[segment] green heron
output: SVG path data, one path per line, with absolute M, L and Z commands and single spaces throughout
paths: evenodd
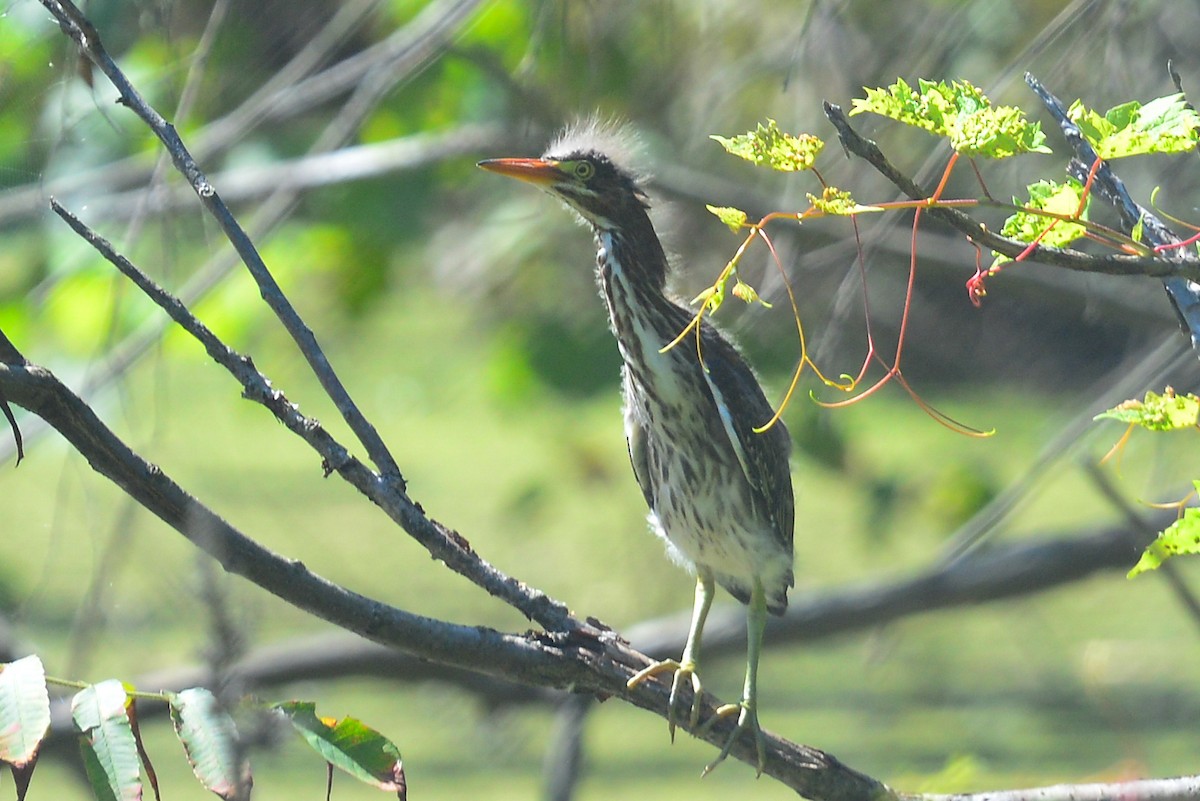
M 722 761 L 746 728 L 754 732 L 760 774 L 765 764 L 766 743 L 757 720 L 757 671 L 767 613 L 783 614 L 792 584 L 794 503 L 789 464 L 790 438 L 781 422 L 761 432 L 755 431 L 774 414 L 754 374 L 735 347 L 705 320 L 698 328 L 699 348 L 692 338 L 667 348 L 692 321 L 695 314 L 666 294 L 668 261 L 648 214 L 649 201 L 638 177 L 612 160 L 612 151 L 598 142 L 606 133 L 593 126 L 560 137 L 541 158 L 505 158 L 479 162 L 480 168 L 538 185 L 574 209 L 593 230 L 597 246 L 596 275 L 623 361 L 624 423 L 632 469 L 650 510 L 649 525 L 665 541 L 670 557 L 696 575 L 695 605 L 682 659 L 657 662 L 629 679 L 629 688 L 661 673 L 673 672 L 668 715 L 669 732 L 674 736 L 676 703 L 683 683 L 690 682 L 694 695 L 689 721 L 694 731 L 699 723 L 701 695 L 698 666 L 704 624 L 718 583 L 748 607 L 747 668 L 740 703 L 722 706 L 705 726 L 737 713 L 737 727 L 705 774 Z

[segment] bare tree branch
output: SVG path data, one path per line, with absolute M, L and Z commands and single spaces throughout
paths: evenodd
M 1126 571 L 1162 522 L 1156 518 L 1091 533 L 1036 537 L 1016 544 L 995 546 L 949 565 L 937 564 L 912 576 L 876 579 L 855 585 L 820 590 L 794 598 L 785 617 L 772 621 L 768 648 L 799 642 L 809 643 L 949 608 L 1000 601 L 1047 591 L 1104 571 Z M 488 706 L 561 701 L 561 693 L 515 684 L 466 670 L 435 665 L 342 631 L 298 638 L 257 648 L 229 667 L 239 680 L 253 688 L 275 687 L 295 682 L 352 677 L 370 677 L 407 683 L 432 681 L 448 684 L 477 696 Z M 654 657 L 675 655 L 682 650 L 690 612 L 684 611 L 631 625 L 622 633 L 634 649 Z M 712 609 L 706 633 L 706 658 L 744 655 L 745 620 L 740 608 L 728 605 Z M 183 665 L 136 676 L 133 684 L 148 689 L 178 690 L 210 683 L 208 667 Z
M 252 241 L 221 199 L 172 126 L 146 102 L 107 53 L 95 28 L 69 0 L 43 0 L 43 4 L 55 17 L 65 32 L 109 79 L 120 93 L 121 103 L 133 110 L 157 136 L 170 155 L 178 171 L 187 179 L 205 208 L 218 223 L 258 285 L 262 296 L 292 337 L 326 392 L 386 480 L 403 486 L 403 479 L 390 453 L 375 429 L 366 419 L 346 390 L 310 330 L 286 297 L 258 253 Z
M 153 465 L 143 460 L 102 423 L 92 410 L 44 368 L 26 363 L 0 364 L 0 389 L 14 402 L 46 419 L 100 472 L 221 564 L 226 571 L 240 575 L 299 609 L 376 642 L 401 649 L 432 662 L 538 686 L 621 696 L 635 705 L 666 717 L 670 689 L 661 682 L 647 682 L 630 691 L 625 681 L 651 660 L 626 645 L 599 623 L 589 623 L 567 631 L 514 634 L 431 619 L 374 600 L 327 581 L 298 562 L 268 550 L 220 518 Z M 766 733 L 768 759 L 764 772 L 809 798 L 830 801 L 896 798 L 884 784 L 848 768 L 830 754 Z M 715 745 L 725 742 L 737 723 L 723 718 L 710 728 L 679 726 Z M 734 757 L 752 764 L 757 758 L 756 746 L 744 737 L 731 750 Z M 702 697 L 706 720 L 714 716 L 719 700 L 707 693 Z
M 307 157 L 315 157 L 341 149 L 372 110 L 364 98 L 380 99 L 393 83 L 405 80 L 443 49 L 468 17 L 471 3 L 451 2 L 432 5 L 406 25 L 380 42 L 315 76 L 331 91 L 321 95 L 322 102 L 348 91 L 353 93 L 309 149 Z M 198 135 L 200 152 L 210 155 L 243 138 L 255 126 L 302 112 L 318 101 L 313 87 L 298 84 L 361 23 L 378 0 L 367 0 L 344 5 L 318 36 L 235 111 L 207 127 Z M 86 398 L 132 365 L 160 339 L 163 327 L 154 321 L 142 327 L 115 347 L 100 374 L 88 381 L 81 393 Z M 69 174 L 45 187 L 52 194 L 73 194 L 90 185 L 116 187 L 151 176 L 150 167 L 137 171 L 138 156 L 96 170 Z M 455 132 L 446 132 L 446 140 L 423 141 L 421 137 L 399 139 L 373 152 L 397 169 L 416 166 L 450 155 Z M 251 225 L 254 240 L 267 235 L 293 207 L 304 186 L 282 181 L 258 210 Z M 225 253 L 218 253 L 179 292 L 188 305 L 205 296 L 237 263 Z M 30 204 L 43 206 L 43 188 L 39 186 L 32 197 L 0 192 L 0 221 Z M 112 198 L 103 198 L 92 205 L 105 209 L 113 208 Z M 39 419 L 30 426 L 32 437 L 44 429 Z M 405 163 L 402 156 L 409 149 L 414 161 Z M 368 73 L 378 76 L 360 87 Z M 11 452 L 7 443 L 0 447 L 0 454 Z M 437 144 L 449 144 L 447 151 L 438 151 Z
M 229 372 L 243 386 L 243 396 L 264 406 L 285 426 L 300 437 L 321 456 L 326 474 L 336 472 L 383 510 L 437 559 L 551 631 L 567 631 L 582 628 L 581 624 L 571 616 L 564 605 L 504 574 L 478 556 L 462 536 L 430 519 L 400 486 L 373 472 L 336 440 L 314 419 L 305 416 L 255 368 L 251 360 L 227 347 L 176 298 L 164 290 L 126 259 L 115 252 L 109 243 L 52 200 L 52 208 L 82 237 L 131 280 L 176 322 L 203 345 L 210 357 Z M 41 414 L 55 428 L 54 421 Z

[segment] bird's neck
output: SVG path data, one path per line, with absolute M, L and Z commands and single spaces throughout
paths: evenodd
M 661 358 L 660 350 L 680 333 L 690 320 L 691 313 L 670 300 L 665 293 L 667 261 L 660 242 L 647 220 L 645 225 L 619 230 L 596 229 L 597 252 L 597 280 L 609 312 L 610 322 L 626 364 L 644 364 Z

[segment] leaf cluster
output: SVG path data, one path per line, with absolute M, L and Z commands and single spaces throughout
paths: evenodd
M 1143 105 L 1135 100 L 1112 107 L 1102 115 L 1086 107 L 1081 100 L 1076 100 L 1068 110 L 1068 115 L 1095 149 L 1099 157 L 1106 160 L 1145 154 L 1189 152 L 1196 147 L 1200 129 L 1200 116 L 1187 102 L 1181 92 L 1155 99 Z
M 983 92 L 968 81 L 934 82 L 922 79 L 918 81 L 918 89 L 913 89 L 903 79 L 899 79 L 888 88 L 866 88 L 867 97 L 853 100 L 851 116 L 868 112 L 875 113 L 947 138 L 955 152 L 972 157 L 1003 158 L 1026 152 L 1051 153 L 1039 124 L 1029 122 L 1020 108 L 1006 106 L 993 106 Z
M 731 154 L 777 171 L 791 172 L 811 169 L 824 144 L 823 140 L 810 134 L 791 135 L 781 130 L 775 120 L 769 118 L 766 125 L 759 123 L 756 130 L 728 138 L 716 135 L 710 137 L 718 142 Z
M 144 772 L 157 799 L 160 792 L 154 767 L 145 749 L 138 725 L 137 700 L 144 699 L 167 702 L 176 734 L 200 785 L 223 799 L 247 798 L 253 781 L 234 720 L 209 690 L 195 687 L 176 693 L 139 693 L 116 679 L 89 685 L 60 682 L 81 688 L 71 699 L 71 712 L 87 777 L 95 797 L 101 801 L 142 798 Z M 332 767 L 337 767 L 365 783 L 406 798 L 406 784 L 399 749 L 389 740 L 352 717 L 339 720 L 318 717 L 311 702 L 286 702 L 268 708 L 286 718 L 306 742 Z M 9 765 L 17 782 L 17 801 L 26 796 L 40 748 L 50 732 L 51 714 L 47 675 L 38 656 L 29 656 L 0 666 L 0 763 Z

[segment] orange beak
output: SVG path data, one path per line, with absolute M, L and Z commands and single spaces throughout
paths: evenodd
M 519 179 L 544 188 L 552 185 L 562 180 L 568 176 L 559 168 L 557 161 L 535 158 L 502 158 L 481 161 L 476 165 L 485 170 L 502 175 Z

